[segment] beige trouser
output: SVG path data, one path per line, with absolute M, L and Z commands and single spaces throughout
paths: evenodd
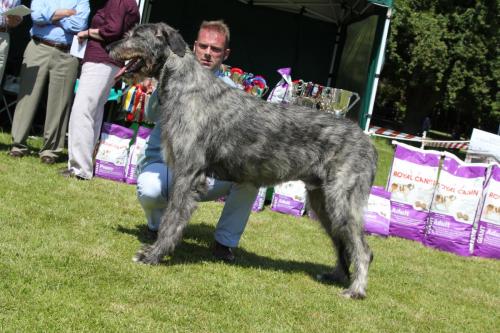
M 46 156 L 57 157 L 64 147 L 68 119 L 73 97 L 73 92 L 78 69 L 79 61 L 68 53 L 51 46 L 39 43 L 31 40 L 25 50 L 20 77 L 20 89 L 12 126 L 13 151 L 27 152 L 26 141 L 45 88 L 48 81 L 48 93 L 43 137 L 44 141 L 39 156 Z
M 68 151 L 69 156 L 68 165 L 68 169 L 76 175 L 86 179 L 91 179 L 93 175 L 93 156 L 94 148 L 99 136 L 103 118 L 104 106 L 108 98 L 111 89 L 114 83 L 114 77 L 120 68 L 114 65 L 108 64 L 87 62 L 83 64 L 77 92 L 75 98 L 71 113 L 69 124 Z
M 2 81 L 7 61 L 8 54 L 9 50 L 10 38 L 9 34 L 6 32 L 0 32 L 0 84 Z

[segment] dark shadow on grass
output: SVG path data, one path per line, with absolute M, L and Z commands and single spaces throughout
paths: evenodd
M 168 265 L 172 265 L 203 262 L 211 261 L 216 262 L 211 253 L 210 247 L 213 242 L 213 236 L 214 230 L 213 226 L 205 224 L 188 225 L 185 232 L 182 243 L 177 247 L 172 257 L 165 257 L 161 264 Z M 317 280 L 316 276 L 321 273 L 331 271 L 333 267 L 311 262 L 301 262 L 290 260 L 272 259 L 268 257 L 259 255 L 241 248 L 235 249 L 236 260 L 232 265 L 243 267 L 255 268 L 286 272 L 304 272 L 316 281 L 326 284 L 331 284 L 344 287 L 340 284 Z M 156 235 L 149 230 L 145 224 L 140 224 L 133 228 L 127 228 L 123 226 L 118 226 L 116 231 L 135 236 L 142 244 L 151 244 L 156 240 Z M 210 245 L 204 246 L 198 243 L 205 243 Z
M 10 145 L 8 144 L 0 143 L 0 151 L 10 151 Z

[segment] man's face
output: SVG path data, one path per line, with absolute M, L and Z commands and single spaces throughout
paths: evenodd
M 228 57 L 230 50 L 225 47 L 225 35 L 216 30 L 208 28 L 210 29 L 201 29 L 199 32 L 198 37 L 194 45 L 194 52 L 201 65 L 211 70 L 219 68 L 223 61 Z

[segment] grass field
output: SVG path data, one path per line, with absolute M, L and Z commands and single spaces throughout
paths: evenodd
M 427 248 L 417 243 L 396 238 L 367 237 L 376 257 L 370 271 L 368 298 L 363 301 L 346 300 L 339 296 L 341 286 L 322 284 L 314 279 L 315 275 L 328 269 L 333 263 L 329 241 L 315 222 L 307 218 L 297 218 L 272 212 L 267 208 L 262 212 L 252 214 L 238 250 L 236 264 L 228 265 L 213 261 L 209 251 L 215 223 L 223 205 L 214 202 L 201 204 L 186 232 L 184 240 L 172 257 L 166 259 L 164 264 L 154 267 L 135 264 L 130 260 L 142 243 L 152 242 L 145 229 L 144 220 L 133 186 L 100 179 L 84 182 L 60 177 L 57 172 L 65 163 L 49 166 L 40 164 L 36 155 L 14 160 L 6 155 L 9 142 L 8 134 L 0 134 L 0 332 L 49 332 L 72 331 L 105 332 L 444 332 L 498 332 L 500 325 L 500 261 L 461 257 Z M 384 140 L 376 140 L 381 162 L 376 184 L 384 185 L 393 149 Z

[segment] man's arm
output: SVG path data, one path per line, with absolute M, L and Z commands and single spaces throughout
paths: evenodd
M 78 33 L 78 38 L 81 40 L 88 38 L 108 42 L 112 42 L 122 38 L 123 32 L 129 29 L 138 22 L 140 18 L 138 8 L 132 8 L 135 10 L 131 10 L 126 6 L 120 3 L 120 1 L 109 0 L 107 7 L 109 11 L 113 13 L 113 15 L 106 15 L 105 20 L 105 24 L 97 29 L 90 29 Z
M 54 22 L 60 21 L 61 19 L 75 15 L 77 13 L 75 10 L 71 9 L 58 9 L 56 10 L 55 10 L 51 18 L 51 21 Z
M 51 20 L 54 13 L 54 8 L 51 6 L 49 1 L 39 0 L 33 0 L 30 7 L 32 11 L 31 16 L 34 25 L 45 25 L 53 23 Z
M 66 31 L 77 34 L 80 31 L 87 29 L 88 24 L 87 23 L 90 12 L 89 1 L 87 0 L 78 0 L 75 8 L 76 14 L 70 16 L 64 17 L 60 19 L 58 25 Z
M 6 17 L 6 23 L 7 27 L 12 28 L 13 28 L 19 25 L 23 20 L 22 16 L 9 15 L 7 16 Z M 21 0 L 17 0 L 12 3 L 11 8 L 13 8 L 20 5 L 21 4 Z

